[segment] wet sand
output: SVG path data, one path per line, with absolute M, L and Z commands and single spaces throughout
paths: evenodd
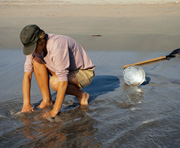
M 5 5 L 0 5 L 0 33 L 4 35 L 0 37 L 0 101 L 0 147 L 16 148 L 21 147 L 34 147 L 38 148 L 45 147 L 49 148 L 56 147 L 60 147 L 65 148 L 69 147 L 78 148 L 88 147 L 107 148 L 134 148 L 147 148 L 166 147 L 170 148 L 179 147 L 180 143 L 180 109 L 180 102 L 179 98 L 180 92 L 180 66 L 179 68 L 180 58 L 175 58 L 168 61 L 163 61 L 143 66 L 146 76 L 146 82 L 138 87 L 133 87 L 126 85 L 123 79 L 123 66 L 129 64 L 166 55 L 175 49 L 179 47 L 180 26 L 179 5 L 170 4 L 166 5 L 73 5 L 43 6 L 38 5 L 32 6 L 13 5 L 7 4 Z M 34 112 L 22 114 L 16 114 L 21 110 L 22 104 L 22 97 L 21 86 L 23 74 L 23 66 L 25 58 L 20 48 L 22 48 L 19 39 L 19 31 L 28 23 L 36 23 L 49 32 L 63 34 L 71 36 L 81 43 L 96 66 L 95 71 L 96 75 L 90 86 L 83 89 L 90 93 L 89 107 L 85 108 L 81 108 L 78 103 L 77 99 L 72 96 L 66 95 L 63 105 L 57 117 L 53 120 L 45 120 L 39 117 L 50 108 L 38 110 L 37 106 L 42 100 L 41 95 L 34 76 L 32 81 L 31 102 L 35 108 Z M 56 97 L 56 92 L 51 90 L 53 102 Z
M 145 52 L 145 54 L 138 52 L 106 51 L 88 51 L 88 54 L 96 66 L 96 75 L 90 86 L 83 89 L 90 94 L 89 106 L 86 108 L 81 108 L 78 103 L 77 99 L 72 96 L 66 96 L 61 109 L 57 117 L 53 120 L 46 120 L 39 118 L 43 113 L 52 108 L 48 108 L 40 110 L 35 107 L 43 100 L 35 79 L 33 76 L 32 84 L 31 103 L 35 108 L 35 112 L 24 114 L 17 114 L 21 109 L 22 105 L 21 82 L 23 74 L 23 65 L 24 57 L 21 53 L 21 50 L 0 50 L 1 68 L 3 71 L 0 72 L 1 83 L 0 88 L 0 135 L 1 147 L 45 147 L 49 148 L 54 147 L 60 147 L 64 148 L 71 147 L 105 147 L 109 148 L 114 147 L 116 148 L 121 147 L 137 147 L 141 148 L 146 147 L 150 148 L 159 147 L 178 147 L 180 139 L 179 136 L 180 115 L 179 111 L 180 103 L 179 97 L 180 93 L 180 80 L 179 76 L 180 70 L 179 64 L 180 60 L 179 58 L 172 59 L 168 61 L 159 62 L 148 65 L 142 67 L 146 74 L 146 82 L 138 87 L 133 87 L 126 85 L 123 79 L 123 65 L 127 64 L 127 57 L 129 63 L 139 60 L 149 59 L 167 54 L 166 52 Z M 51 90 L 53 102 L 57 94 Z M 11 53 L 16 58 L 4 58 Z

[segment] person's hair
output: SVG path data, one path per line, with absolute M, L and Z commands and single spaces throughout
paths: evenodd
M 46 35 L 44 31 L 42 29 L 42 32 L 38 40 L 38 43 L 41 44 L 45 43 L 46 41 Z

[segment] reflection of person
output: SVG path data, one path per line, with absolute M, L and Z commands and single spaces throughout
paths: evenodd
M 23 51 L 26 56 L 26 59 L 24 67 L 23 87 L 23 106 L 21 112 L 25 112 L 32 111 L 33 109 L 30 103 L 30 92 L 32 72 L 34 71 L 37 82 L 40 88 L 43 100 L 39 106 L 39 108 L 43 108 L 52 104 L 51 96 L 49 87 L 49 83 L 54 90 L 57 91 L 57 95 L 55 103 L 53 108 L 51 111 L 44 114 L 43 117 L 55 117 L 59 111 L 63 102 L 66 93 L 77 97 L 79 101 L 80 105 L 88 105 L 89 94 L 80 89 L 90 84 L 93 78 L 94 74 L 94 66 L 84 50 L 81 45 L 71 38 L 66 36 L 51 34 L 47 34 L 36 25 L 29 25 L 24 27 L 20 34 L 21 41 L 24 46 Z M 50 81 L 49 79 L 49 75 L 51 75 Z
M 53 147 L 57 147 L 56 145 L 60 146 L 64 144 L 67 141 L 66 134 L 62 132 L 62 127 L 61 123 L 55 124 L 51 124 L 51 126 L 49 126 L 49 122 L 40 122 L 37 124 L 36 120 L 32 118 L 26 116 L 21 118 L 20 121 L 24 122 L 24 127 L 23 127 L 19 129 L 21 133 L 22 133 L 28 138 L 31 140 L 31 143 L 29 143 L 28 147 L 37 147 L 39 146 L 48 148 L 48 147 L 52 148 Z M 23 147 L 27 144 L 23 145 L 21 146 Z M 46 137 L 47 138 L 42 138 L 42 137 Z M 50 127 L 52 128 L 49 128 Z

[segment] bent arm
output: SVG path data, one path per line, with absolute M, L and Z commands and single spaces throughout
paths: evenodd
M 24 75 L 22 85 L 23 99 L 23 106 L 21 112 L 25 112 L 32 111 L 33 109 L 30 103 L 30 93 L 31 83 L 32 73 L 30 72 L 24 72 Z

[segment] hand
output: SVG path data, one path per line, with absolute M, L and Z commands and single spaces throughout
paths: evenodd
M 53 118 L 57 115 L 55 114 L 51 111 L 50 112 L 46 112 L 46 113 L 42 115 L 42 117 L 48 119 L 49 118 Z
M 27 112 L 34 111 L 33 107 L 30 105 L 23 105 L 21 112 Z

